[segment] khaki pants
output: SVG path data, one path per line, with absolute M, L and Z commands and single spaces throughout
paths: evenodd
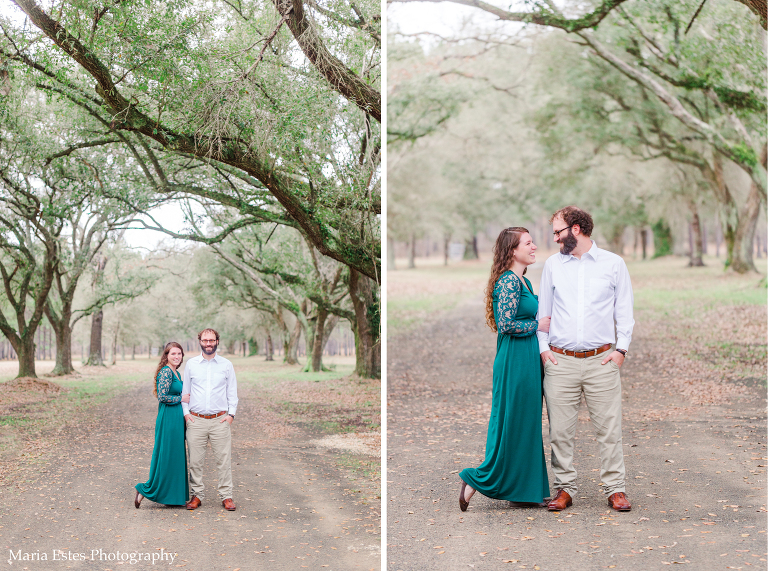
M 545 376 L 543 384 L 550 427 L 551 462 L 555 478 L 554 487 L 565 491 L 573 497 L 577 490 L 576 481 L 577 473 L 573 465 L 574 443 L 582 390 L 598 441 L 601 465 L 601 479 L 604 485 L 604 493 L 625 492 L 625 469 L 622 445 L 621 420 L 621 383 L 618 365 L 611 361 L 604 365 L 600 363 L 609 353 L 604 353 L 586 358 L 579 358 L 553 353 L 557 361 L 557 366 L 548 361 L 545 365 Z
M 194 422 L 186 421 L 186 437 L 189 456 L 189 485 L 192 495 L 204 500 L 203 468 L 206 452 L 206 444 L 210 441 L 218 472 L 218 493 L 221 500 L 232 498 L 233 484 L 231 466 L 231 440 L 230 423 L 221 421 L 221 417 L 206 419 L 193 416 Z

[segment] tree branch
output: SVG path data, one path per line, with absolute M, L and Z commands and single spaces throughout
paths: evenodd
M 336 91 L 357 105 L 360 109 L 369 114 L 377 121 L 381 123 L 381 94 L 370 86 L 330 52 L 325 45 L 319 35 L 314 24 L 310 20 L 309 15 L 305 13 L 302 0 L 275 0 L 276 7 L 280 14 L 289 16 L 288 23 L 289 28 L 305 55 Z
M 437 3 L 448 2 L 473 7 L 497 16 L 500 20 L 509 21 L 514 21 L 558 28 L 570 33 L 597 26 L 609 12 L 627 0 L 605 0 L 593 11 L 579 18 L 569 19 L 553 11 L 550 7 L 534 3 L 539 10 L 532 12 L 516 12 L 508 11 L 480 0 L 387 0 L 388 4 L 400 2 L 432 2 Z

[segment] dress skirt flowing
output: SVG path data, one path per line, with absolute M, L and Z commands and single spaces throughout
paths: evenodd
M 188 475 L 185 442 L 185 425 L 181 403 L 182 380 L 167 367 L 164 367 L 158 374 L 158 411 L 155 429 L 155 439 L 148 482 L 135 485 L 136 490 L 147 499 L 166 505 L 184 505 L 189 498 Z M 174 401 L 179 402 L 163 402 L 163 400 Z
M 510 271 L 500 277 L 494 290 L 494 311 L 499 332 L 497 338 L 497 352 L 493 367 L 492 409 L 488 429 L 484 461 L 479 467 L 465 469 L 459 474 L 462 480 L 487 497 L 518 502 L 541 502 L 549 496 L 549 485 L 543 447 L 542 428 L 542 369 L 537 339 L 535 335 L 537 324 L 535 318 L 538 306 L 537 298 L 530 292 L 530 282 L 520 287 L 520 279 Z M 519 295 L 508 321 L 503 318 L 505 295 Z

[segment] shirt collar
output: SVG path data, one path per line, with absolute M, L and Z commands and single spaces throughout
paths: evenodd
M 202 363 L 202 362 L 206 360 L 203 354 L 201 353 L 198 357 L 198 362 Z M 217 359 L 218 355 L 218 351 L 210 361 L 212 362 L 216 362 L 218 363 Z
M 592 244 L 591 248 L 586 252 L 582 256 L 582 260 L 585 255 L 589 255 L 593 260 L 597 261 L 599 249 L 594 241 L 595 240 L 591 240 Z M 558 254 L 562 263 L 566 263 L 572 260 L 579 260 L 572 254 L 564 255 L 561 253 Z

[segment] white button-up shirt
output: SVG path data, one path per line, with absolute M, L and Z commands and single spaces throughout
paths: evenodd
M 234 369 L 230 361 L 216 354 L 210 361 L 204 358 L 202 354 L 187 361 L 183 375 L 183 394 L 190 393 L 190 403 L 182 403 L 182 409 L 185 416 L 190 410 L 199 414 L 215 414 L 222 411 L 226 411 L 231 415 L 235 415 L 238 402 L 237 391 L 237 383 Z
M 545 262 L 540 285 L 538 318 L 551 316 L 550 333 L 537 332 L 540 352 L 550 350 L 549 345 L 571 350 L 586 350 L 595 349 L 607 343 L 616 343 L 616 348 L 627 350 L 630 343 L 634 324 L 633 313 L 633 293 L 629 274 L 624 260 L 614 253 L 598 248 L 593 241 L 591 249 L 579 259 L 572 255 L 555 254 Z

